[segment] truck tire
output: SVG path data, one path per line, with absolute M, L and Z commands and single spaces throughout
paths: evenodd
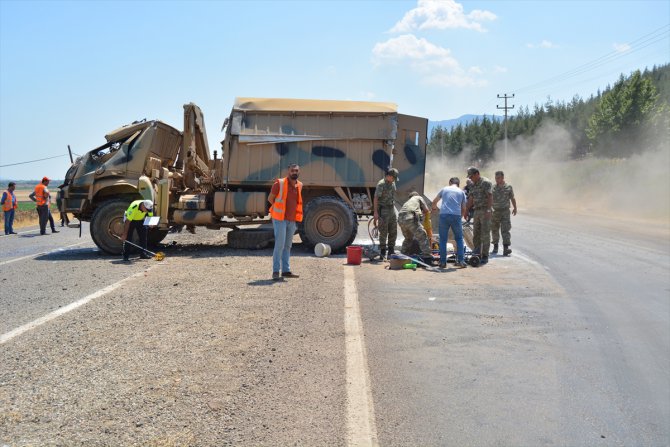
M 332 252 L 336 253 L 344 251 L 346 247 L 352 243 L 357 234 L 358 220 L 352 208 L 345 202 L 337 197 L 329 196 L 323 196 L 310 200 L 305 207 L 303 221 L 299 226 L 299 233 L 303 242 L 308 248 L 312 248 L 318 243 L 329 244 Z
M 165 238 L 168 234 L 169 230 L 163 230 L 155 228 L 149 228 L 147 235 L 147 244 L 151 247 L 155 247 L 159 245 Z
M 122 237 L 124 225 L 123 220 L 123 216 L 131 201 L 122 200 L 111 200 L 103 203 L 96 209 L 92 216 L 90 224 L 90 234 L 95 244 L 103 251 L 111 255 L 118 255 L 122 253 L 122 242 L 114 236 Z M 138 243 L 134 239 L 133 242 Z
M 228 247 L 236 249 L 249 249 L 254 250 L 266 248 L 274 242 L 274 232 L 271 230 L 260 228 L 255 229 L 233 230 L 227 233 Z

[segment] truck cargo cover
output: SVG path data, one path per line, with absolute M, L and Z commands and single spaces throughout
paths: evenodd
M 233 109 L 241 111 L 294 112 L 313 112 L 356 113 L 397 113 L 397 105 L 393 103 L 377 102 L 349 101 L 298 99 L 266 98 L 253 98 L 237 97 Z

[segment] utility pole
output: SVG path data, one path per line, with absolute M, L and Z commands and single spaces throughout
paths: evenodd
M 497 109 L 504 109 L 504 114 L 505 112 L 504 119 L 504 163 L 507 164 L 507 122 L 508 110 L 513 109 L 514 105 L 507 107 L 507 100 L 515 97 L 513 93 L 510 97 L 505 93 L 502 97 L 499 93 L 496 97 L 500 99 L 504 99 L 504 105 L 503 107 L 496 105 Z

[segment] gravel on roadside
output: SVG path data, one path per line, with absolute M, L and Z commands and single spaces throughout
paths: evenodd
M 72 312 L 5 343 L 0 351 L 0 445 L 18 446 L 31 445 L 338 445 L 345 444 L 345 365 L 342 286 L 344 257 L 316 258 L 298 245 L 293 249 L 292 268 L 301 278 L 271 282 L 271 250 L 252 251 L 227 249 L 224 231 L 199 231 L 200 235 L 170 235 L 165 242 L 166 260 L 133 263 L 134 271 L 147 270 L 144 275 Z M 119 268 L 110 262 L 109 269 Z

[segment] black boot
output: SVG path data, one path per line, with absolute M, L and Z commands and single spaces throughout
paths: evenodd
M 498 244 L 499 243 L 493 243 L 493 249 L 491 251 L 492 254 L 498 254 L 499 249 Z
M 512 252 L 512 251 L 509 247 L 509 245 L 504 245 L 503 254 L 503 256 L 509 256 Z
M 386 249 L 380 249 L 380 256 L 381 260 L 385 260 L 386 258 Z

